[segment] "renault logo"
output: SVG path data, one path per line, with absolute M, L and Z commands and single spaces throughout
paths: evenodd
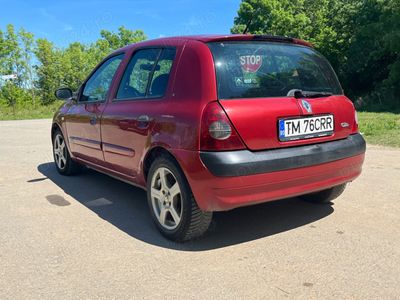
M 302 105 L 305 110 L 309 113 L 312 113 L 312 109 L 311 104 L 307 101 L 303 99 L 302 101 Z

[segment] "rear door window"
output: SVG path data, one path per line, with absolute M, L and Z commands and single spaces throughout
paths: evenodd
M 220 99 L 248 98 L 283 97 L 291 95 L 294 90 L 329 93 L 337 95 L 342 93 L 342 89 L 332 68 L 325 58 L 312 49 L 291 44 L 256 42 L 229 42 L 225 43 L 208 43 L 213 55 L 216 72 L 218 89 L 218 95 Z
M 125 71 L 120 83 L 116 98 L 121 100 L 126 99 L 144 98 L 153 97 L 161 97 L 165 94 L 173 61 L 175 56 L 175 49 L 144 49 L 138 51 L 134 54 Z
M 166 90 L 173 61 L 175 57 L 176 49 L 164 49 L 159 59 L 156 67 L 153 74 L 151 83 L 149 87 L 149 91 L 148 95 L 152 97 L 160 97 L 164 95 Z

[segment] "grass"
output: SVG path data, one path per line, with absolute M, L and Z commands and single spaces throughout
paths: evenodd
M 22 106 L 22 107 L 17 105 L 15 108 L 8 106 L 0 104 L 0 120 L 11 120 L 34 119 L 39 119 L 52 118 L 55 111 L 59 108 L 63 101 L 57 101 L 49 105 L 42 105 L 38 104 L 34 105 L 34 104 Z
M 396 147 L 400 147 L 400 114 L 388 113 L 359 112 L 358 115 L 359 122 L 360 132 L 363 133 L 365 138 L 368 143 L 373 144 Z
M 400 114 L 388 113 L 359 112 L 358 114 L 360 130 L 363 134 L 368 143 L 396 147 L 400 147 Z M 33 105 L 21 107 L 16 107 L 14 112 L 13 108 L 0 104 L 0 120 L 10 120 L 33 119 L 51 118 L 63 101 L 56 101 L 55 103 L 48 105 Z

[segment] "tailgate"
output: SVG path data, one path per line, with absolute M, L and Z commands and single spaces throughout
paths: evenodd
M 220 103 L 249 150 L 258 150 L 294 146 L 321 142 L 345 138 L 352 132 L 354 123 L 354 107 L 350 100 L 343 95 L 343 91 L 333 70 L 328 62 L 322 55 L 310 48 L 287 43 L 281 43 L 250 41 L 243 42 L 209 43 L 209 47 L 213 55 L 217 81 L 218 98 Z
M 330 97 L 311 99 L 297 99 L 293 97 L 271 98 L 245 99 L 238 99 L 220 100 L 220 103 L 248 149 L 253 150 L 258 150 L 294 146 L 327 141 L 345 138 L 352 132 L 352 127 L 354 123 L 354 113 L 353 104 L 344 96 L 330 96 Z M 324 116 L 332 114 L 334 122 L 333 132 L 327 136 L 310 138 L 301 138 L 297 140 L 283 141 L 279 138 L 279 120 L 284 119 L 289 119 L 306 118 L 316 116 Z M 311 112 L 309 112 L 302 106 L 302 100 L 306 100 L 311 105 Z

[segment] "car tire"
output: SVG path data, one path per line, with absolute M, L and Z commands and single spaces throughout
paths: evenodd
M 172 159 L 166 156 L 162 156 L 154 160 L 151 166 L 147 178 L 147 195 L 150 212 L 155 223 L 160 232 L 168 239 L 178 242 L 183 242 L 197 238 L 201 236 L 207 231 L 212 219 L 212 212 L 206 212 L 201 210 L 198 206 L 187 181 L 178 164 Z
M 78 173 L 82 170 L 82 166 L 78 163 L 72 160 L 72 159 L 66 144 L 65 139 L 60 129 L 57 129 L 53 135 L 53 156 L 57 171 L 62 175 L 68 176 L 73 175 Z
M 340 196 L 344 191 L 346 187 L 346 184 L 342 184 L 328 189 L 313 193 L 300 196 L 301 199 L 308 202 L 315 203 L 328 203 Z

